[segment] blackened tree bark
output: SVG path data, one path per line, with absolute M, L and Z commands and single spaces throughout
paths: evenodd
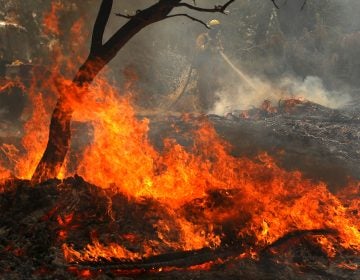
M 113 5 L 113 0 L 102 0 L 99 12 L 94 26 L 91 46 L 89 56 L 79 69 L 73 80 L 73 85 L 82 89 L 86 89 L 96 76 L 104 67 L 109 62 L 114 58 L 117 53 L 132 37 L 145 27 L 153 23 L 172 17 L 183 16 L 207 26 L 203 21 L 186 14 L 174 14 L 170 15 L 174 8 L 181 7 L 201 12 L 222 13 L 226 14 L 226 8 L 236 0 L 231 0 L 222 5 L 218 5 L 213 8 L 203 8 L 193 5 L 182 3 L 182 0 L 160 0 L 155 4 L 146 9 L 138 11 L 134 16 L 128 15 L 116 14 L 130 20 L 124 25 L 105 43 L 103 43 L 103 36 Z M 52 115 L 48 141 L 46 149 L 32 177 L 33 182 L 40 182 L 57 176 L 63 163 L 70 146 L 71 133 L 70 128 L 73 110 L 66 101 L 66 94 L 59 87 L 60 96 Z

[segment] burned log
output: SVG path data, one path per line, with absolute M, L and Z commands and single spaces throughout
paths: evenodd
M 214 250 L 209 248 L 204 248 L 199 250 L 185 251 L 163 254 L 151 257 L 138 261 L 123 261 L 114 259 L 110 261 L 96 262 L 89 262 L 71 263 L 69 264 L 75 266 L 79 269 L 87 269 L 99 270 L 99 269 L 107 271 L 119 270 L 126 271 L 138 270 L 142 272 L 146 272 L 157 271 L 167 267 L 180 269 L 202 264 L 217 260 L 220 258 L 224 260 L 228 259 L 230 257 L 235 257 L 241 254 L 242 250 L 239 248 L 222 248 Z

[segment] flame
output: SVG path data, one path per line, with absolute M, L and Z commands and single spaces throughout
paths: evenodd
M 21 141 L 22 149 L 20 149 L 10 144 L 2 144 L 1 148 L 9 161 L 13 163 L 14 167 L 12 171 L 8 169 L 6 173 L 8 174 L 12 174 L 18 178 L 25 179 L 30 179 L 36 167 L 42 156 L 43 151 L 46 146 L 48 135 L 48 129 L 50 121 L 49 114 L 45 109 L 48 105 L 50 101 L 45 101 L 42 94 L 31 87 L 28 93 L 32 113 L 31 116 L 24 125 L 24 134 Z
M 353 270 L 355 271 L 359 269 L 359 264 L 353 263 L 348 263 L 342 262 L 344 263 L 341 263 L 337 266 L 340 268 L 348 270 Z
M 210 123 L 204 120 L 194 124 L 197 128 L 193 133 L 194 145 L 189 149 L 185 149 L 173 139 L 166 139 L 163 153 L 155 150 L 148 139 L 149 119 L 138 120 L 127 96 L 119 97 L 115 89 L 102 79 L 98 79 L 92 87 L 88 89 L 87 98 L 81 105 L 75 100 L 69 100 L 76 109 L 75 119 L 91 122 L 94 130 L 93 143 L 87 149 L 76 172 L 87 180 L 103 188 L 111 188 L 115 192 L 122 192 L 133 198 L 152 197 L 168 207 L 174 218 L 181 227 L 182 238 L 175 244 L 164 237 L 170 226 L 165 220 L 156 225 L 158 236 L 164 243 L 175 249 L 190 250 L 206 247 L 216 247 L 221 245 L 221 236 L 212 231 L 211 226 L 230 220 L 239 225 L 238 235 L 240 239 L 251 235 L 255 240 L 255 247 L 260 248 L 268 245 L 294 230 L 331 229 L 338 229 L 340 242 L 343 248 L 360 251 L 359 221 L 349 213 L 349 207 L 342 202 L 340 198 L 330 192 L 324 183 L 314 183 L 303 178 L 301 172 L 288 172 L 278 167 L 272 158 L 265 153 L 259 155 L 256 161 L 244 158 L 235 158 L 229 154 L 229 145 L 220 138 Z M 194 223 L 187 220 L 179 210 L 186 204 L 206 196 L 211 190 L 237 190 L 238 194 L 233 197 L 232 207 L 227 209 L 205 209 L 204 214 L 205 221 Z M 97 242 L 85 249 L 79 258 L 84 259 L 90 253 L 115 252 L 112 244 L 109 248 Z M 319 237 L 317 242 L 330 257 L 335 257 L 336 251 L 333 241 L 324 237 Z M 121 258 L 128 254 L 119 249 Z M 359 209 L 359 204 L 352 204 L 352 208 Z M 244 222 L 244 216 L 249 216 L 248 220 Z M 160 253 L 154 251 L 150 254 Z
M 281 105 L 282 105 L 283 110 L 287 113 L 291 113 L 297 105 L 298 105 L 305 102 L 306 100 L 304 98 L 300 97 L 296 98 L 293 98 L 284 100 Z
M 11 176 L 11 174 L 9 170 L 1 165 L 0 166 L 0 193 L 4 191 L 3 183 Z
M 94 239 L 92 244 L 88 244 L 86 247 L 86 253 L 82 254 L 77 251 L 66 244 L 63 244 L 62 248 L 64 253 L 65 260 L 69 262 L 75 262 L 81 260 L 97 261 L 100 259 L 105 259 L 110 260 L 114 257 L 119 259 L 132 260 L 137 260 L 141 258 L 140 254 L 131 252 L 126 249 L 120 245 L 114 243 L 107 246 L 102 245 L 98 240 Z
M 30 179 L 32 175 L 35 170 L 37 164 L 40 160 L 42 156 L 42 152 L 46 146 L 48 135 L 48 128 L 50 123 L 49 119 L 49 115 L 45 109 L 46 103 L 43 98 L 42 94 L 38 92 L 30 91 L 29 95 L 31 103 L 33 107 L 32 117 L 26 122 L 23 129 L 27 132 L 22 139 L 22 145 L 26 152 L 18 155 L 18 160 L 15 167 L 15 176 L 19 178 L 26 179 Z
M 335 257 L 337 253 L 336 254 L 336 249 L 334 248 L 334 244 L 327 238 L 324 236 L 318 236 L 316 242 L 321 245 L 321 247 L 327 255 L 328 257 L 333 258 Z
M 61 30 L 59 24 L 59 20 L 58 13 L 64 9 L 64 7 L 61 1 L 52 1 L 50 11 L 44 16 L 43 21 L 43 29 L 45 34 L 50 34 L 57 35 L 57 36 L 61 34 Z
M 35 66 L 31 83 L 28 88 L 18 80 L 14 81 L 9 81 L 5 84 L 0 86 L 0 90 L 4 90 L 9 87 L 18 86 L 28 95 L 29 104 L 24 113 L 26 121 L 23 128 L 24 130 L 23 136 L 21 141 L 22 147 L 20 148 L 14 146 L 9 150 L 7 144 L 0 145 L 7 159 L 11 162 L 12 168 L 4 164 L 0 171 L 0 178 L 4 179 L 13 175 L 18 178 L 23 179 L 31 179 L 37 165 L 41 158 L 46 146 L 48 138 L 51 113 L 49 109 L 54 108 L 57 98 L 64 88 L 66 88 L 66 94 L 71 91 L 71 80 L 60 73 L 72 73 L 77 69 L 78 65 L 84 58 L 84 47 L 86 38 L 86 32 L 83 32 L 84 28 L 84 22 L 82 18 L 74 22 L 69 32 L 70 41 L 73 43 L 70 50 L 71 54 L 77 56 L 70 58 L 61 47 L 58 43 L 52 45 L 51 52 L 53 59 L 53 64 L 48 66 L 52 70 L 47 72 L 38 66 Z M 64 7 L 61 1 L 53 1 L 49 12 L 45 14 L 43 19 L 44 33 L 50 35 L 55 38 L 63 34 L 59 22 L 59 14 L 63 11 Z M 64 169 L 61 173 L 65 174 Z
M 158 240 L 151 240 L 142 244 L 142 252 L 133 252 L 119 244 L 112 243 L 105 245 L 95 238 L 83 249 L 76 249 L 65 242 L 62 247 L 65 259 L 70 262 L 85 260 L 95 261 L 114 258 L 136 260 L 163 252 L 156 248 L 159 240 L 174 250 L 192 250 L 207 247 L 215 248 L 222 245 L 222 235 L 219 229 L 223 225 L 231 222 L 239 239 L 247 240 L 251 237 L 247 255 L 256 259 L 258 249 L 263 248 L 294 230 L 337 229 L 339 244 L 344 248 L 360 252 L 360 224 L 358 216 L 354 215 L 355 211 L 359 212 L 359 185 L 350 186 L 348 191 L 353 197 L 345 192 L 338 195 L 332 194 L 324 183 L 315 183 L 304 178 L 300 172 L 289 172 L 281 169 L 269 155 L 262 153 L 255 160 L 232 157 L 230 145 L 220 138 L 211 124 L 205 119 L 193 121 L 192 146 L 184 148 L 173 139 L 165 139 L 163 151 L 155 150 L 148 137 L 149 120 L 137 118 L 131 103 L 132 92 L 120 92 L 106 80 L 105 75 L 101 75 L 87 88 L 76 87 L 68 78 L 60 75 L 60 66 L 69 60 L 63 55 L 57 59 L 52 76 L 44 82 L 42 87 L 47 90 L 40 94 L 35 85 L 30 91 L 30 97 L 33 108 L 31 117 L 25 125 L 25 134 L 22 143 L 25 153 L 12 150 L 15 166 L 14 171 L 16 176 L 22 178 L 30 178 L 45 148 L 48 134 L 49 120 L 49 113 L 45 108 L 53 108 L 54 97 L 46 92 L 61 92 L 70 106 L 74 109 L 73 120 L 90 123 L 93 128 L 92 143 L 79 160 L 76 172 L 90 182 L 102 188 L 108 189 L 115 193 L 123 193 L 132 198 L 139 200 L 146 197 L 156 200 L 168 210 L 171 220 L 160 220 L 153 226 L 157 230 Z M 226 191 L 224 195 L 231 203 L 227 205 L 203 207 L 201 218 L 190 221 L 182 210 L 185 205 L 208 197 L 210 193 L 217 190 Z M 58 22 L 55 15 L 61 7 L 59 3 L 55 1 L 50 14 L 44 21 L 52 33 L 59 34 Z M 320 236 L 316 241 L 330 257 L 336 256 L 336 240 Z M 169 240 L 167 233 L 174 224 L 178 225 L 180 236 L 178 240 Z M 72 217 L 58 217 L 58 223 L 63 226 L 70 222 Z M 83 27 L 80 21 L 75 23 L 72 32 L 77 35 Z M 81 54 L 73 62 L 66 65 L 70 72 L 75 69 Z M 60 239 L 66 239 L 66 230 L 62 229 L 59 233 Z M 61 176 L 73 175 L 64 168 Z M 0 178 L 8 173 L 0 168 Z
M 24 88 L 24 86 L 20 81 L 16 80 L 2 80 L 0 84 L 0 94 L 8 89 L 12 88 L 13 87 L 19 87 Z
M 209 270 L 215 265 L 217 265 L 225 263 L 225 261 L 219 258 L 218 259 L 214 261 L 211 261 L 198 265 L 191 266 L 187 269 L 190 270 Z

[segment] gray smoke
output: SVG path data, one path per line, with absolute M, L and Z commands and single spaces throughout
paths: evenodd
M 228 16 L 190 12 L 190 15 L 198 17 L 205 22 L 213 18 L 219 18 L 222 24 L 221 37 L 225 52 L 230 58 L 231 62 L 243 71 L 256 86 L 258 90 L 252 90 L 245 86 L 243 81 L 230 69 L 223 65 L 224 70 L 219 88 L 215 89 L 218 99 L 214 100 L 214 107 L 211 112 L 222 113 L 230 108 L 237 109 L 258 106 L 265 98 L 276 101 L 282 98 L 303 98 L 333 108 L 339 108 L 358 95 L 360 67 L 356 62 L 360 51 L 360 20 L 357 15 L 360 11 L 360 2 L 355 0 L 308 0 L 306 6 L 301 10 L 302 1 L 297 0 L 277 1 L 281 10 L 276 10 L 270 1 L 258 0 L 250 1 L 237 1 L 228 9 L 232 12 Z M 184 84 L 184 79 L 194 58 L 196 37 L 207 30 L 202 26 L 186 18 L 178 17 L 149 26 L 134 37 L 111 64 L 114 77 L 120 84 L 124 81 L 122 73 L 126 67 L 131 66 L 138 73 L 137 102 L 151 108 L 168 104 Z M 118 1 L 113 11 L 131 15 L 157 1 Z M 113 16 L 109 24 L 108 36 L 127 20 Z M 215 0 L 213 1 L 196 1 L 199 6 L 211 7 L 225 1 Z M 209 68 L 217 67 L 209 57 Z M 179 14 L 187 10 L 179 9 Z
M 233 83 L 233 89 L 221 91 L 217 92 L 218 99 L 210 113 L 221 115 L 225 115 L 230 112 L 236 110 L 245 110 L 250 109 L 255 106 L 260 106 L 264 100 L 270 100 L 274 106 L 281 100 L 292 98 L 303 100 L 308 100 L 327 107 L 335 109 L 342 108 L 350 102 L 352 98 L 349 94 L 342 92 L 335 92 L 326 90 L 322 81 L 319 77 L 309 76 L 303 80 L 296 77 L 291 77 L 289 76 L 282 79 L 275 84 L 267 80 L 262 80 L 256 77 L 249 77 L 254 88 L 249 88 L 246 83 L 239 81 L 237 83 Z
M 357 61 L 360 56 L 360 0 L 308 0 L 305 8 L 301 10 L 302 0 L 278 0 L 279 10 L 275 9 L 270 0 L 237 0 L 229 7 L 230 15 L 197 12 L 184 9 L 176 9 L 174 13 L 188 13 L 206 22 L 214 18 L 220 19 L 221 25 L 220 37 L 226 54 L 233 65 L 240 69 L 256 86 L 256 90 L 248 88 L 231 67 L 219 62 L 219 58 L 208 57 L 209 69 L 218 69 L 214 78 L 220 81 L 219 85 L 213 88 L 214 93 L 209 95 L 214 96 L 212 112 L 224 113 L 229 107 L 236 109 L 257 106 L 265 99 L 275 100 L 282 98 L 300 97 L 331 107 L 338 107 L 359 96 L 360 78 L 360 65 Z M 191 66 L 196 56 L 196 39 L 200 33 L 207 32 L 205 27 L 184 17 L 176 17 L 153 24 L 140 32 L 124 47 L 110 64 L 111 71 L 110 78 L 122 88 L 127 77 L 124 72 L 134 71 L 138 78 L 133 89 L 136 104 L 147 109 L 161 108 L 166 110 L 183 89 Z M 134 0 L 132 1 L 115 1 L 113 11 L 106 32 L 105 40 L 121 26 L 128 20 L 114 15 L 115 13 L 132 14 L 157 2 L 156 0 Z M 80 11 L 85 16 L 94 20 L 100 4 L 98 0 L 88 1 L 94 4 Z M 197 0 L 197 5 L 201 7 L 212 7 L 227 0 Z M 196 96 L 196 84 L 187 88 L 187 96 Z M 184 103 L 191 111 L 192 98 Z M 94 22 L 88 22 L 89 34 Z M 40 15 L 45 11 L 33 11 Z M 80 3 L 82 0 L 72 0 Z

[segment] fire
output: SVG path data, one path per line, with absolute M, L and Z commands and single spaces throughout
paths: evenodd
M 208 262 L 200 265 L 195 265 L 188 268 L 190 270 L 210 270 L 214 265 L 223 264 L 224 262 L 224 260 L 220 259 L 216 259 L 218 260 Z
M 299 97 L 300 98 L 295 98 L 287 99 L 281 102 L 279 102 L 279 105 L 281 105 L 284 111 L 288 113 L 291 113 L 296 105 L 303 103 L 305 100 L 303 98 Z
M 118 244 L 111 244 L 107 246 L 102 245 L 99 241 L 95 239 L 92 244 L 88 244 L 86 248 L 86 253 L 82 254 L 67 245 L 68 244 L 63 244 L 63 250 L 65 259 L 69 262 L 80 261 L 80 260 L 97 261 L 100 259 L 104 259 L 111 260 L 115 255 L 118 259 L 133 260 L 138 260 L 141 256 L 137 253 L 133 253 L 124 248 Z
M 12 172 L 9 170 L 2 172 L 3 176 L 2 177 L 0 172 L 0 178 L 8 177 L 12 173 L 15 177 L 23 179 L 30 179 L 42 155 L 42 151 L 45 147 L 47 142 L 49 121 L 49 115 L 45 108 L 46 106 L 41 93 L 29 90 L 30 102 L 32 106 L 32 117 L 27 120 L 24 126 L 25 133 L 21 141 L 23 150 L 20 150 L 12 144 L 2 144 L 0 148 L 6 156 L 9 161 L 15 166 Z
M 38 92 L 30 91 L 29 97 L 33 106 L 33 110 L 32 117 L 26 122 L 23 129 L 27 132 L 22 139 L 22 145 L 26 152 L 18 155 L 18 160 L 15 167 L 15 177 L 26 179 L 30 179 L 42 155 L 42 151 L 45 147 L 47 142 L 49 122 L 49 118 L 45 108 L 46 108 L 46 104 L 43 99 L 42 94 Z
M 26 121 L 23 128 L 24 134 L 21 141 L 22 147 L 19 149 L 14 146 L 9 150 L 9 145 L 3 144 L 0 148 L 5 149 L 4 153 L 14 167 L 10 170 L 3 165 L 4 172 L 0 168 L 0 178 L 6 178 L 12 175 L 18 178 L 25 179 L 31 179 L 37 165 L 41 158 L 47 144 L 50 121 L 51 108 L 54 108 L 57 98 L 60 94 L 63 87 L 67 88 L 67 92 L 72 91 L 69 87 L 71 80 L 61 75 L 61 67 L 65 68 L 65 73 L 73 73 L 77 67 L 77 63 L 83 59 L 83 49 L 78 46 L 85 45 L 86 32 L 82 32 L 84 23 L 82 19 L 78 19 L 73 25 L 70 30 L 71 41 L 74 42 L 71 51 L 78 50 L 78 54 L 76 59 L 68 57 L 61 49 L 61 46 L 57 43 L 51 46 L 51 53 L 53 57 L 53 63 L 50 67 L 52 71 L 48 73 L 44 72 L 41 66 L 35 66 L 34 73 L 30 86 L 28 88 L 19 81 L 9 81 L 4 85 L 1 86 L 0 90 L 15 86 L 21 87 L 29 98 L 29 104 L 24 113 Z M 51 10 L 45 15 L 43 20 L 44 32 L 50 36 L 55 38 L 62 33 L 59 23 L 59 13 L 64 9 L 63 4 L 59 1 L 54 1 L 51 5 Z
M 135 198 L 150 197 L 167 206 L 172 214 L 180 225 L 183 238 L 179 243 L 173 244 L 163 237 L 170 227 L 165 220 L 160 224 L 155 225 L 161 240 L 175 249 L 188 250 L 221 246 L 221 236 L 212 230 L 227 221 L 238 222 L 238 238 L 254 237 L 257 249 L 269 245 L 288 233 L 297 230 L 328 229 L 338 229 L 340 243 L 344 248 L 360 251 L 360 234 L 358 228 L 358 221 L 338 197 L 331 193 L 323 183 L 314 183 L 303 178 L 301 172 L 288 172 L 277 166 L 273 159 L 266 154 L 261 154 L 256 161 L 244 158 L 235 158 L 229 154 L 230 147 L 216 133 L 213 127 L 204 119 L 195 124 L 198 128 L 193 133 L 193 146 L 187 150 L 172 139 L 166 139 L 164 152 L 159 152 L 153 148 L 147 136 L 149 120 L 136 120 L 134 111 L 127 97 L 117 97 L 116 90 L 100 79 L 90 88 L 87 100 L 80 107 L 75 103 L 71 106 L 76 107 L 75 119 L 91 122 L 94 128 L 93 143 L 87 150 L 76 172 L 98 186 L 111 189 L 115 192 L 121 192 Z M 232 197 L 232 206 L 225 209 L 217 208 L 204 209 L 204 221 L 190 222 L 184 217 L 180 210 L 185 204 L 204 197 L 213 190 L 236 190 L 237 194 Z M 80 259 L 96 252 L 117 252 L 112 245 L 108 248 L 97 242 L 85 249 Z M 336 253 L 331 240 L 321 236 L 317 241 L 332 258 Z M 119 250 L 121 257 L 127 256 L 126 251 Z M 359 209 L 358 205 L 351 204 L 353 208 Z M 149 255 L 160 253 L 154 251 Z
M 350 270 L 357 270 L 359 269 L 359 265 L 358 264 L 346 263 L 342 263 L 338 265 L 338 267 Z
M 0 193 L 4 191 L 4 189 L 5 189 L 3 185 L 6 180 L 7 179 L 11 177 L 11 172 L 7 169 L 3 167 L 2 166 L 0 161 Z
M 0 182 L 5 179 L 9 177 L 10 177 L 11 174 L 10 171 L 5 168 L 1 166 L 0 167 Z
M 0 88 L 0 94 L 10 88 L 17 86 L 22 88 L 24 87 L 23 84 L 18 81 L 10 81 L 4 80 L 6 81 L 1 81 Z
M 58 13 L 60 11 L 64 8 L 61 2 L 62 1 L 53 1 L 51 5 L 51 10 L 45 15 L 43 21 L 44 31 L 47 35 L 48 34 L 60 35 L 61 31 L 60 32 Z
M 76 172 L 89 182 L 116 193 L 123 193 L 134 199 L 152 198 L 165 207 L 172 221 L 162 220 L 153 225 L 157 232 L 158 239 L 174 250 L 194 250 L 206 247 L 215 248 L 221 246 L 224 238 L 221 230 L 224 225 L 231 224 L 238 240 L 249 240 L 246 255 L 257 258 L 259 250 L 266 247 L 290 232 L 298 230 L 335 229 L 339 232 L 337 238 L 319 237 L 316 241 L 331 258 L 337 254 L 337 240 L 343 248 L 360 252 L 359 218 L 353 213 L 359 213 L 359 185 L 350 186 L 348 190 L 354 197 L 345 193 L 337 195 L 332 194 L 324 183 L 315 183 L 304 178 L 300 172 L 290 172 L 280 168 L 270 156 L 265 153 L 259 155 L 256 159 L 232 157 L 230 145 L 220 138 L 211 124 L 205 119 L 198 119 L 193 123 L 194 129 L 192 137 L 193 144 L 189 147 L 183 147 L 173 139 L 165 139 L 163 152 L 156 150 L 149 141 L 148 134 L 150 121 L 146 119 L 139 120 L 131 103 L 131 92 L 120 92 L 109 83 L 104 75 L 97 78 L 91 86 L 84 88 L 73 86 L 70 80 L 61 76 L 47 80 L 44 87 L 49 90 L 59 90 L 67 99 L 68 105 L 74 109 L 73 120 L 90 123 L 93 129 L 92 143 L 79 160 Z M 8 154 L 15 163 L 14 174 L 20 178 L 30 178 L 45 148 L 48 134 L 49 114 L 47 110 L 54 101 L 54 96 L 47 98 L 33 87 L 29 94 L 33 108 L 31 117 L 25 125 L 25 135 L 21 141 L 25 152 L 9 150 Z M 105 245 L 94 237 L 92 243 L 79 250 L 64 242 L 62 247 L 65 259 L 69 262 L 119 259 L 135 260 L 163 253 L 160 249 L 153 249 L 158 245 L 153 239 L 143 244 L 141 253 L 131 251 L 120 244 L 112 243 Z M 192 220 L 186 215 L 185 206 L 195 201 L 203 201 L 200 218 Z M 51 33 L 58 34 L 58 23 L 53 16 L 59 7 L 56 1 L 51 13 L 45 20 Z M 229 203 L 222 205 L 206 204 L 206 199 L 216 191 L 223 191 L 222 195 Z M 64 228 L 58 233 L 61 240 L 67 239 L 66 226 L 74 218 L 70 215 L 66 217 L 58 217 L 58 224 Z M 178 227 L 180 235 L 178 240 L 170 240 L 167 234 L 174 225 Z M 73 32 L 80 32 L 82 22 L 77 22 L 73 28 Z M 8 171 L 0 168 L 0 178 L 10 175 Z M 63 176 L 73 175 L 64 166 Z M 58 64 L 53 72 L 60 76 Z M 273 110 L 266 103 L 264 109 Z M 75 69 L 74 64 L 70 64 L 68 69 Z M 89 276 L 87 270 L 83 276 Z
M 316 241 L 320 244 L 321 244 L 322 249 L 324 250 L 329 257 L 333 257 L 332 258 L 336 256 L 336 250 L 333 245 L 331 241 L 327 238 L 323 236 L 319 236 Z

